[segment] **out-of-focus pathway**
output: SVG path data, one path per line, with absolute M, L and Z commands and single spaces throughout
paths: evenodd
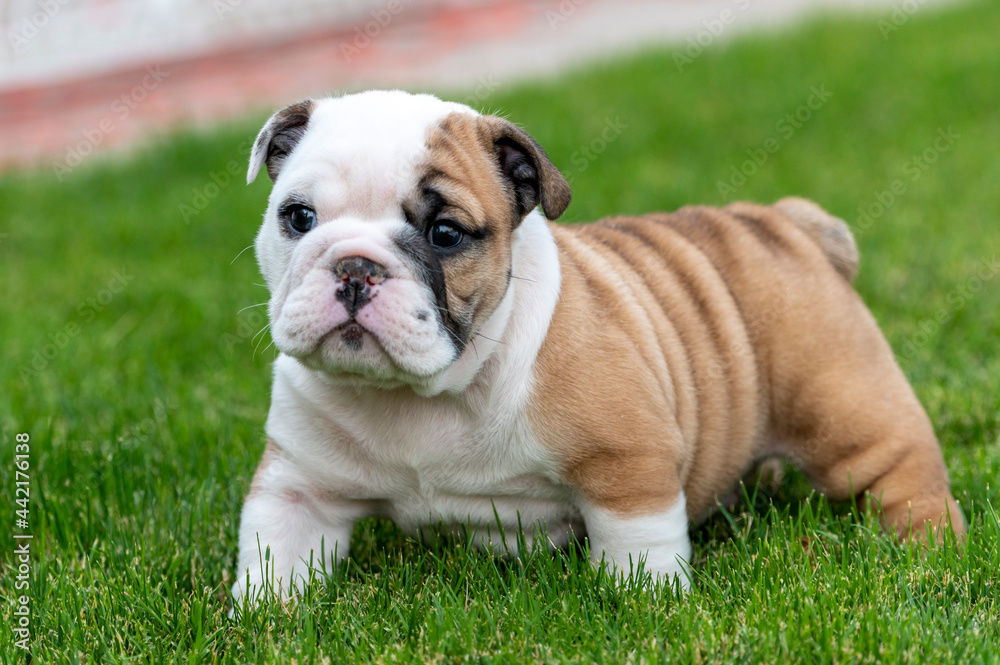
M 520 78 L 546 76 L 604 57 L 657 43 L 671 43 L 678 54 L 692 53 L 739 32 L 787 23 L 818 11 L 868 11 L 874 31 L 902 7 L 903 0 L 418 0 L 354 0 L 353 12 L 326 13 L 282 23 L 281 16 L 260 15 L 260 6 L 244 0 L 207 0 L 200 5 L 212 13 L 214 33 L 201 32 L 202 39 L 171 40 L 169 30 L 148 33 L 149 48 L 109 55 L 104 60 L 63 58 L 44 66 L 14 57 L 0 76 L 0 168 L 34 164 L 64 173 L 94 153 L 129 144 L 146 135 L 180 123 L 201 124 L 257 111 L 267 111 L 304 97 L 372 87 L 453 89 L 475 106 L 500 87 Z M 6 19 L 8 48 L 23 52 L 68 29 L 61 21 L 81 21 L 68 10 L 70 0 L 37 0 L 32 13 Z M 253 31 L 240 23 L 241 12 L 258 11 Z M 905 0 L 922 12 L 924 5 L 944 0 Z M 45 4 L 57 10 L 51 17 L 37 11 Z M 79 30 L 93 28 L 84 21 Z

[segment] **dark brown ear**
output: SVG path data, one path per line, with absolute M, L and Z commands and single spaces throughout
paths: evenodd
M 567 181 L 547 156 L 543 148 L 528 134 L 507 120 L 494 116 L 484 116 L 480 120 L 491 136 L 502 174 L 511 186 L 518 215 L 522 218 L 540 204 L 546 217 L 552 221 L 561 216 L 571 201 L 571 190 Z
M 272 181 L 276 180 L 283 162 L 299 142 L 304 134 L 315 104 L 313 100 L 304 100 L 280 110 L 271 117 L 261 130 L 257 138 L 251 155 L 247 177 L 247 185 L 254 181 L 262 165 L 266 164 L 268 174 Z

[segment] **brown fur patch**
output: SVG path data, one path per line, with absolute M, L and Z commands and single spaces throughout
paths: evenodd
M 867 491 L 880 499 L 887 527 L 908 536 L 911 516 L 915 529 L 950 518 L 957 533 L 965 533 L 961 514 L 949 491 L 947 475 L 933 430 L 872 317 L 848 282 L 857 266 L 856 248 L 846 228 L 813 204 L 787 203 L 776 208 L 740 203 L 722 209 L 686 208 L 675 213 L 603 220 L 585 227 L 551 227 L 560 251 L 562 293 L 536 366 L 537 376 L 530 417 L 540 435 L 561 462 L 565 476 L 590 501 L 626 516 L 666 510 L 684 489 L 690 518 L 702 519 L 757 460 L 778 451 L 801 466 L 818 487 L 838 500 Z
M 521 220 L 515 219 L 496 159 L 491 134 L 478 117 L 455 113 L 448 116 L 437 126 L 431 129 L 426 140 L 427 154 L 416 196 L 421 198 L 429 189 L 444 200 L 445 205 L 437 214 L 438 218 L 451 219 L 480 238 L 466 237 L 467 245 L 462 251 L 441 257 L 447 295 L 447 308 L 453 317 L 471 330 L 477 330 L 496 309 L 508 289 L 511 260 L 511 229 Z M 420 220 L 422 225 L 428 226 L 435 220 Z M 420 208 L 416 202 L 410 202 L 410 208 Z
M 475 331 L 481 327 L 500 303 L 509 286 L 511 261 L 511 233 L 521 222 L 527 212 L 521 209 L 524 191 L 504 173 L 500 140 L 512 145 L 533 161 L 541 204 L 548 214 L 558 216 L 569 202 L 569 188 L 566 181 L 531 137 L 507 121 L 496 117 L 452 113 L 429 130 L 426 141 L 427 152 L 415 198 L 403 204 L 407 210 L 421 210 L 419 198 L 433 196 L 443 198 L 444 204 L 435 214 L 438 219 L 453 220 L 468 232 L 462 251 L 441 253 L 440 262 L 446 287 L 448 315 L 464 329 Z M 425 234 L 434 219 L 414 220 L 420 232 Z

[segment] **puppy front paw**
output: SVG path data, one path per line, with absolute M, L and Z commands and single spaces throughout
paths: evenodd
M 602 559 L 616 571 L 633 572 L 642 561 L 644 570 L 652 575 L 654 580 L 672 585 L 678 582 L 682 590 L 686 591 L 690 588 L 692 573 L 689 563 L 692 551 L 689 537 L 685 497 L 682 491 L 676 502 L 665 511 L 637 516 L 620 514 L 593 506 L 582 507 L 591 549 L 591 557 L 596 566 Z

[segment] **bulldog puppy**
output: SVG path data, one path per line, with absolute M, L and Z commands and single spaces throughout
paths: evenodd
M 950 528 L 961 536 L 965 529 L 933 429 L 869 311 L 851 286 L 859 255 L 846 224 L 803 199 L 785 199 L 772 206 L 743 203 L 605 220 L 582 226 L 552 225 L 571 201 L 567 182 L 532 137 L 508 121 L 426 95 L 375 91 L 294 104 L 275 114 L 262 129 L 251 154 L 248 183 L 265 167 L 274 184 L 255 249 L 270 292 L 271 335 L 278 349 L 265 449 L 243 509 L 235 598 L 267 586 L 285 595 L 315 568 L 329 571 L 348 553 L 353 525 L 366 516 L 387 516 L 411 534 L 429 525 L 472 526 L 480 546 L 516 548 L 519 525 L 529 543 L 541 524 L 555 547 L 586 533 L 592 556 L 625 568 L 641 559 L 655 575 L 689 586 L 689 525 L 705 518 L 756 461 L 776 454 L 794 461 L 832 500 L 867 493 L 880 503 L 885 527 L 902 538 Z

